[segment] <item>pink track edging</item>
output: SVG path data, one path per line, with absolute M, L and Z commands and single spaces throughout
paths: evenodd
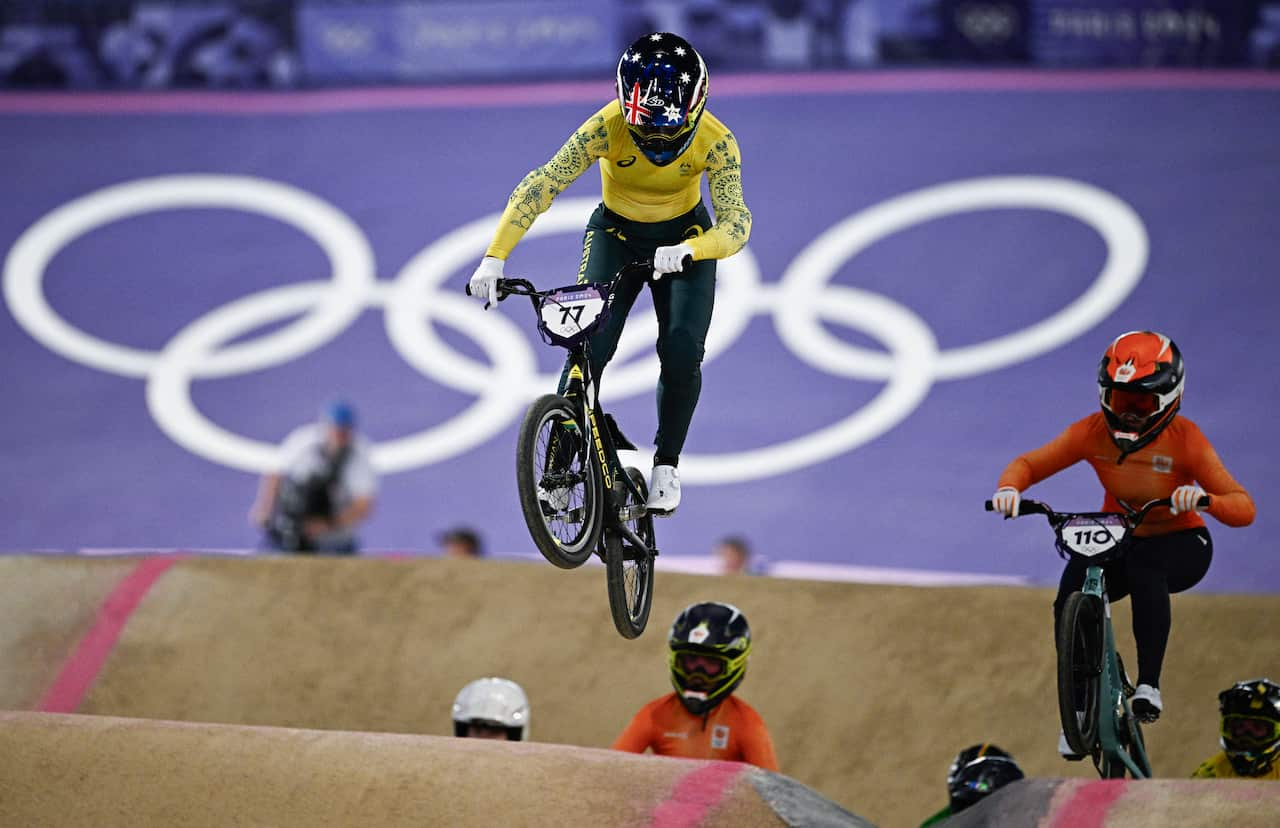
M 611 83 L 604 80 L 519 84 L 442 85 L 410 87 L 383 87 L 287 91 L 0 92 L 0 114 L 133 114 L 166 113 L 220 114 L 284 114 L 442 108 L 468 109 L 505 106 L 540 106 L 569 103 L 607 102 L 614 93 Z M 1060 70 L 1038 69 L 994 70 L 935 70 L 926 69 L 737 74 L 723 75 L 712 86 L 716 97 L 787 96 L 802 94 L 859 94 L 929 92 L 1044 92 L 1130 90 L 1235 90 L 1280 91 L 1280 72 L 1259 70 Z
M 650 828 L 693 828 L 698 825 L 714 806 L 721 801 L 733 781 L 751 766 L 735 762 L 713 761 L 680 777 L 668 797 L 660 803 L 651 814 Z
M 1105 825 L 1108 811 L 1126 792 L 1129 780 L 1113 779 L 1115 780 L 1095 780 L 1075 786 L 1066 802 L 1054 810 L 1050 828 L 1100 828 Z
M 73 653 L 64 664 L 58 676 L 39 703 L 38 712 L 75 713 L 91 686 L 96 679 L 128 620 L 156 581 L 178 560 L 178 556 L 145 558 L 121 580 L 102 604 L 92 626 L 80 641 Z

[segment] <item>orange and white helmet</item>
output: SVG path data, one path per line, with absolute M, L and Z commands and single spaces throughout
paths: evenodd
M 1183 395 L 1185 374 L 1183 361 L 1177 346 L 1167 336 L 1151 331 L 1133 331 L 1121 335 L 1112 342 L 1101 360 L 1098 371 L 1098 383 L 1101 406 L 1113 440 L 1122 452 L 1120 459 L 1152 442 L 1176 415 Z

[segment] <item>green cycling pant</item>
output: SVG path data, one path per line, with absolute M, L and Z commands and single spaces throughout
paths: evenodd
M 657 349 L 661 367 L 657 393 L 657 432 L 654 439 L 657 459 L 674 462 L 681 454 L 701 389 L 701 364 L 714 305 L 716 260 L 696 261 L 682 273 L 666 274 L 656 281 L 634 276 L 615 287 L 609 320 L 590 338 L 591 370 L 598 379 L 614 354 L 630 310 L 644 285 L 649 286 L 658 322 Z M 701 203 L 682 216 L 664 222 L 646 223 L 629 220 L 600 205 L 593 214 L 584 233 L 582 258 L 577 281 L 581 283 L 608 283 L 622 267 L 637 261 L 651 260 L 657 247 L 678 244 L 702 233 L 712 225 L 708 211 Z M 568 368 L 567 364 L 559 385 L 562 394 L 567 384 Z

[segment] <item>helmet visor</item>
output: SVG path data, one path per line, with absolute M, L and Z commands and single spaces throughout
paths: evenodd
M 716 678 L 722 675 L 727 669 L 726 661 L 722 657 L 696 653 L 686 652 L 679 654 L 676 660 L 679 670 L 686 675 L 691 676 L 695 674 L 701 674 L 710 678 Z
M 1269 718 L 1238 715 L 1228 715 L 1223 718 L 1221 735 L 1225 742 L 1234 749 L 1244 749 L 1267 746 L 1280 739 L 1280 722 Z
M 1111 389 L 1109 396 L 1109 406 L 1116 415 L 1126 418 L 1132 418 L 1139 421 L 1144 420 L 1156 413 L 1160 406 L 1160 401 L 1157 395 L 1150 393 L 1136 392 L 1117 389 Z

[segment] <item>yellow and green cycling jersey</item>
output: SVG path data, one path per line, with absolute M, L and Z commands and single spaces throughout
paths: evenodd
M 1273 763 L 1265 773 L 1257 776 L 1242 776 L 1235 771 L 1224 751 L 1220 751 L 1212 757 L 1201 764 L 1193 774 L 1191 778 L 1214 779 L 1241 779 L 1274 780 L 1280 781 L 1280 763 Z
M 664 222 L 687 213 L 700 202 L 702 176 L 706 174 L 716 224 L 688 242 L 695 260 L 727 258 L 740 250 L 749 239 L 752 217 L 743 200 L 740 154 L 737 141 L 727 127 L 709 112 L 704 112 L 690 146 L 669 165 L 655 166 L 636 148 L 628 133 L 619 102 L 614 99 L 584 122 L 548 162 L 528 173 L 512 193 L 486 255 L 505 259 L 539 215 L 550 207 L 554 198 L 598 161 L 600 167 L 603 205 L 628 220 L 646 223 Z

